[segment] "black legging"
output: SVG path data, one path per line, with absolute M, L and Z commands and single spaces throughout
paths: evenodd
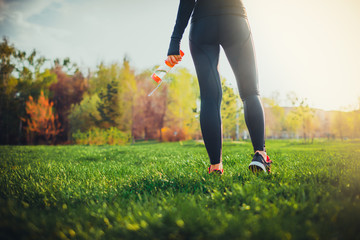
M 222 97 L 222 92 L 221 83 L 218 70 L 218 65 L 220 46 L 222 46 L 233 70 L 236 78 L 241 98 L 243 102 L 245 119 L 250 135 L 254 150 L 265 150 L 265 134 L 264 113 L 259 94 L 256 64 L 251 32 L 248 23 L 247 19 L 240 16 L 232 15 L 218 15 L 205 17 L 192 22 L 190 30 L 190 48 L 197 74 L 200 88 L 201 104 L 200 121 L 203 138 L 210 160 L 211 164 L 216 164 L 222 162 L 222 128 L 220 108 Z

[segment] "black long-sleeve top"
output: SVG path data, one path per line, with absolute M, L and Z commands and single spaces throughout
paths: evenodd
M 180 0 L 175 26 L 172 34 L 169 48 L 168 55 L 179 55 L 180 46 L 180 42 L 191 15 L 192 13 L 192 22 L 193 22 L 200 18 L 213 15 L 220 15 L 225 14 L 234 15 L 238 15 L 246 17 L 246 13 L 245 9 L 241 0 Z

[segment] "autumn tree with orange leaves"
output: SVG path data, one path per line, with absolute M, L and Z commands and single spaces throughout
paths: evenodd
M 51 143 L 53 144 L 55 140 L 55 136 L 62 131 L 60 122 L 58 120 L 58 115 L 53 112 L 53 102 L 49 102 L 48 98 L 45 97 L 42 90 L 37 102 L 30 96 L 28 101 L 26 101 L 26 112 L 29 116 L 29 119 L 21 119 L 27 122 L 27 126 L 26 129 L 28 137 L 28 142 L 32 142 L 32 138 L 34 137 L 34 134 L 40 137 L 44 137 L 47 143 Z

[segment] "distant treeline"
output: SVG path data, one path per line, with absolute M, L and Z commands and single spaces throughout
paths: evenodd
M 99 64 L 95 71 L 84 73 L 69 59 L 61 59 L 50 60 L 38 55 L 36 51 L 27 53 L 18 49 L 4 38 L 0 45 L 0 144 L 66 144 L 70 143 L 89 144 L 123 144 L 140 140 L 176 141 L 191 139 L 201 139 L 201 132 L 199 123 L 200 95 L 196 77 L 182 67 L 167 76 L 167 82 L 151 97 L 147 96 L 156 85 L 150 78 L 153 68 L 136 74 L 125 57 L 121 63 L 114 63 L 109 65 Z M 360 136 L 360 111 L 327 113 L 309 108 L 305 101 L 293 97 L 293 107 L 289 108 L 280 107 L 275 99 L 263 98 L 266 115 L 267 136 L 273 138 L 301 137 L 305 139 L 311 139 L 315 137 L 340 138 L 355 138 Z M 225 138 L 238 139 L 246 136 L 246 128 L 243 116 L 242 105 L 237 93 L 222 78 L 223 98 L 221 109 L 223 124 L 223 133 Z
M 263 98 L 265 108 L 266 122 L 266 132 L 267 138 L 301 138 L 307 141 L 316 138 L 322 138 L 333 139 L 337 138 L 342 140 L 349 139 L 360 138 L 360 109 L 346 112 L 342 111 L 326 111 L 319 109 L 310 108 L 303 99 L 300 99 L 293 94 L 289 94 L 288 97 L 291 100 L 293 107 L 280 107 L 276 98 Z

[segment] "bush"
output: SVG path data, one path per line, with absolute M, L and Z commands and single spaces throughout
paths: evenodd
M 187 132 L 187 129 L 183 128 L 180 129 L 176 128 L 171 128 L 165 127 L 161 129 L 161 141 L 167 142 L 171 142 L 178 141 L 188 140 L 191 138 Z
M 131 134 L 121 131 L 114 127 L 112 127 L 108 129 L 103 129 L 97 128 L 91 129 L 86 132 L 82 132 L 78 130 L 77 132 L 72 135 L 73 138 L 76 144 L 89 145 L 103 145 L 107 144 L 112 145 L 123 145 L 130 142 L 131 138 Z

